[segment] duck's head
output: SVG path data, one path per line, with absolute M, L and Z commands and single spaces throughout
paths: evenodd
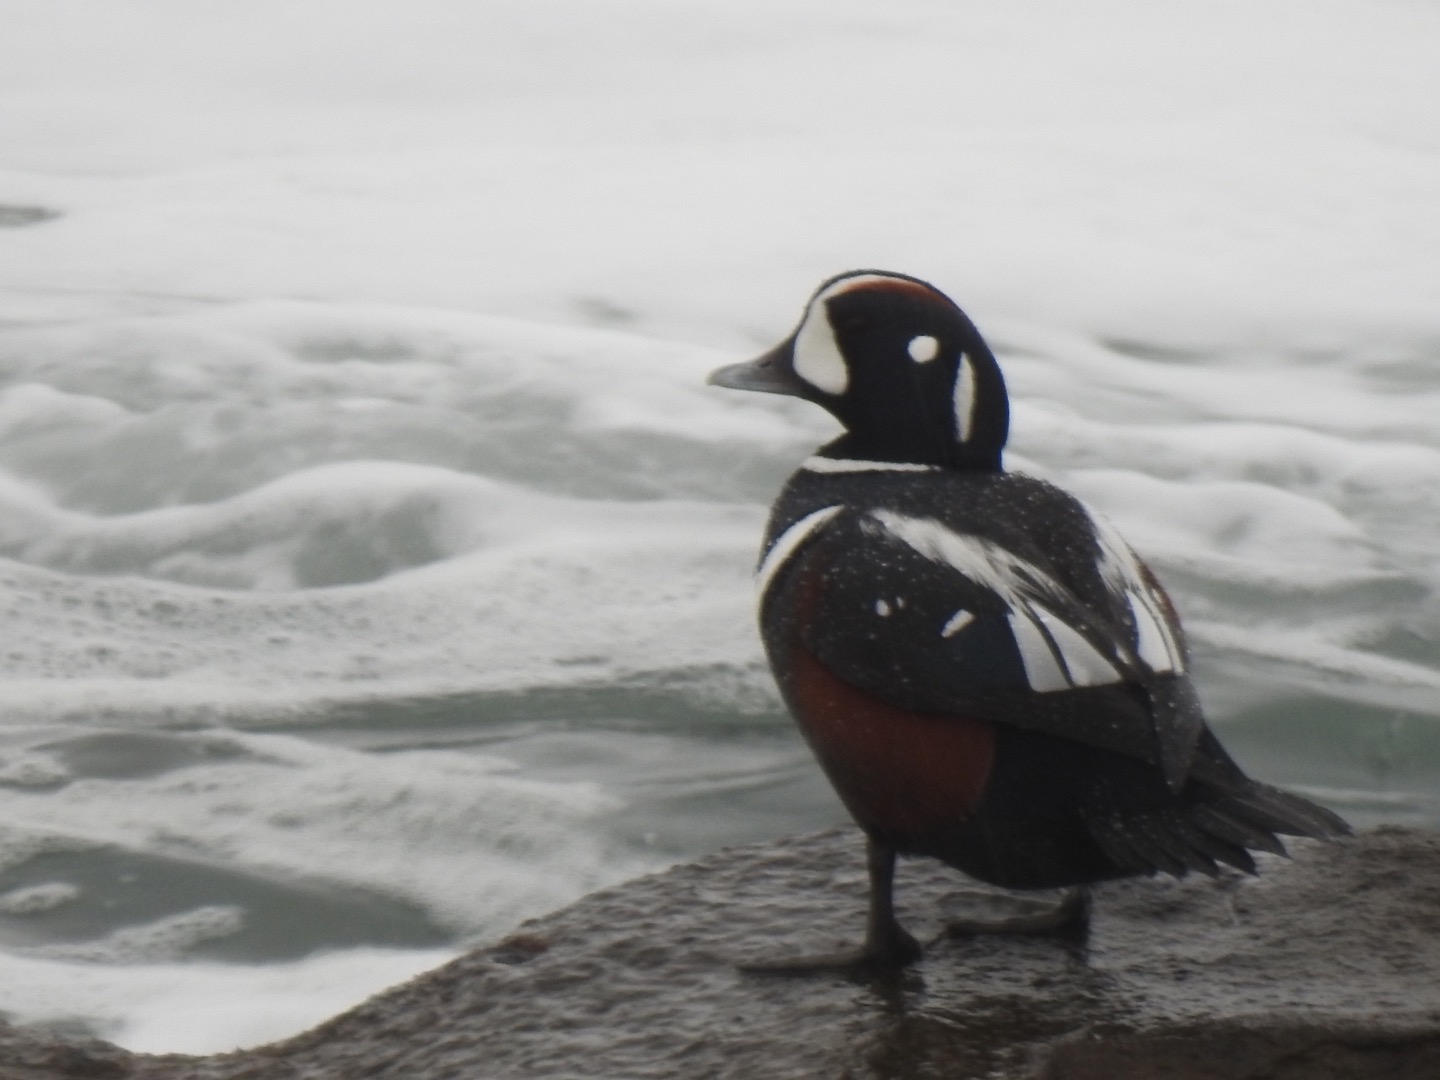
M 797 396 L 817 403 L 837 418 L 847 433 L 823 452 L 838 457 L 925 464 L 965 469 L 998 470 L 1008 431 L 1008 398 L 998 363 L 978 331 L 957 304 L 928 283 L 905 275 L 869 270 L 848 272 L 825 281 L 809 301 L 796 331 L 772 350 L 749 362 L 727 366 L 712 373 L 708 382 L 721 386 Z

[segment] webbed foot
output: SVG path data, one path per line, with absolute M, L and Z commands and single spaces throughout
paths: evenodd
M 867 846 L 867 864 L 869 876 L 869 906 L 864 944 L 858 949 L 814 956 L 749 962 L 737 965 L 744 972 L 777 974 L 803 974 L 828 971 L 863 970 L 892 970 L 904 967 L 920 959 L 923 953 L 921 944 L 900 925 L 895 917 L 892 898 L 895 850 L 871 837 Z
M 1084 885 L 1068 889 L 1054 905 L 1026 912 L 991 918 L 965 917 L 947 920 L 942 937 L 960 937 L 984 934 L 1004 934 L 1033 935 L 1083 933 L 1088 926 L 1090 913 L 1090 889 Z
M 871 934 L 859 948 L 832 953 L 741 963 L 737 965 L 741 971 L 777 975 L 801 975 L 831 971 L 891 970 L 904 967 L 920 959 L 924 952 L 920 943 L 896 922 Z

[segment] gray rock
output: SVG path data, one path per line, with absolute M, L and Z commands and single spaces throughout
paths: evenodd
M 604 1078 L 1033 1078 L 1037 1080 L 1331 1080 L 1440 1078 L 1440 835 L 1386 827 L 1338 844 L 1296 843 L 1294 862 L 1267 858 L 1260 878 L 1130 880 L 1098 887 L 1088 939 L 940 938 L 915 968 L 891 975 L 776 976 L 742 972 L 736 963 L 820 952 L 855 943 L 860 933 L 865 887 L 859 835 L 847 829 L 728 852 L 589 896 L 566 910 L 527 923 L 511 936 L 375 998 L 301 1036 L 259 1049 L 208 1058 L 148 1057 L 93 1043 L 73 1047 L 12 1032 L 0 1036 L 0 1080 L 101 1077 L 129 1080 L 265 1080 Z M 921 937 L 940 935 L 945 917 L 1008 901 L 925 859 L 902 866 L 898 889 L 902 919 Z

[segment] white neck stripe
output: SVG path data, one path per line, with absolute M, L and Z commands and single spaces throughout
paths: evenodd
M 923 463 L 882 461 L 859 459 L 839 459 L 815 455 L 805 460 L 799 467 L 804 470 L 819 473 L 881 472 L 889 471 L 904 472 L 922 472 L 939 470 L 939 466 Z

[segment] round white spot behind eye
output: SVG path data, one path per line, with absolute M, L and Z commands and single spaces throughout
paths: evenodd
M 939 352 L 939 342 L 935 337 L 927 335 L 921 335 L 910 340 L 907 347 L 908 353 L 912 360 L 918 363 L 924 363 L 935 359 Z

